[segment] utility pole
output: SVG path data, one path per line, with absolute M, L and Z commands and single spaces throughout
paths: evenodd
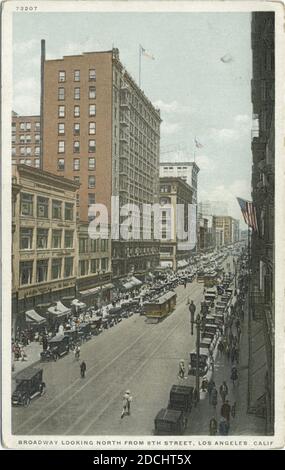
M 200 315 L 198 314 L 196 318 L 196 361 L 197 359 L 196 367 L 196 384 L 197 398 L 197 402 L 201 401 L 200 400 Z

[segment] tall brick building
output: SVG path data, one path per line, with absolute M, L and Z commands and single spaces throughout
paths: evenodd
M 41 156 L 40 147 L 40 116 L 21 116 L 13 111 L 12 114 L 12 164 L 24 164 L 38 168 L 40 168 L 40 154 Z
M 120 62 L 118 49 L 114 49 L 110 51 L 86 53 L 74 56 L 67 56 L 57 60 L 45 60 L 44 53 L 42 59 L 42 112 L 43 134 L 43 168 L 56 174 L 70 178 L 80 184 L 79 199 L 79 219 L 84 222 L 88 222 L 88 207 L 96 202 L 106 205 L 110 218 L 111 212 L 111 196 L 119 196 L 119 207 L 127 203 L 152 204 L 158 201 L 159 185 L 159 168 L 160 114 L 136 84 Z M 112 262 L 114 277 L 132 273 L 142 274 L 159 264 L 159 243 L 151 240 L 121 241 L 113 243 Z

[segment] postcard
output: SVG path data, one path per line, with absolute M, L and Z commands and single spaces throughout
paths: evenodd
M 11 449 L 155 449 L 159 450 L 228 449 L 276 449 L 284 446 L 284 173 L 284 6 L 278 1 L 9 1 L 2 2 L 2 103 L 1 126 L 2 145 L 1 174 L 2 226 L 2 446 Z

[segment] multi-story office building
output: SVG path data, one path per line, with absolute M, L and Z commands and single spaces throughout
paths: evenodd
M 250 349 L 251 353 L 249 365 L 249 395 L 250 411 L 255 412 L 265 418 L 265 433 L 274 434 L 274 169 L 275 153 L 274 110 L 275 90 L 274 13 L 268 12 L 257 12 L 252 14 L 252 50 L 253 64 L 252 99 L 254 118 L 259 123 L 258 130 L 253 134 L 252 145 L 253 164 L 252 169 L 252 198 L 256 211 L 258 226 L 258 231 L 253 231 L 251 238 L 251 264 L 250 301 L 252 341 Z
M 40 161 L 41 153 L 40 120 L 40 116 L 20 116 L 13 111 L 12 114 L 12 164 L 24 164 L 38 168 L 41 166 Z
M 190 248 L 186 249 L 179 243 L 178 234 L 176 229 L 177 225 L 177 217 L 181 216 L 177 208 L 178 204 L 183 205 L 183 225 L 184 231 L 189 233 L 190 224 L 192 223 L 188 210 L 188 204 L 192 204 L 193 190 L 187 183 L 180 178 L 170 177 L 160 177 L 160 203 L 162 211 L 161 216 L 161 225 L 160 262 L 160 268 L 170 268 L 176 271 L 177 269 L 184 268 L 189 264 Z M 172 208 L 170 211 L 162 209 L 164 205 Z M 170 220 L 172 220 L 172 226 L 171 224 Z
M 13 169 L 12 190 L 12 279 L 12 301 L 13 323 L 21 327 L 24 323 L 25 311 L 35 308 L 39 304 L 47 304 L 67 296 L 75 296 L 75 287 L 77 271 L 77 234 L 76 211 L 76 193 L 79 186 L 72 181 L 26 165 L 15 165 Z
M 228 215 L 228 207 L 227 202 L 223 201 L 206 201 L 208 200 L 199 202 L 198 207 L 199 213 L 201 213 L 202 217 L 221 216 L 221 215 L 225 216 Z
M 213 232 L 216 237 L 216 246 L 219 246 L 231 244 L 237 242 L 239 238 L 239 221 L 235 219 L 230 216 L 213 216 Z
M 74 56 L 67 56 L 57 60 L 45 60 L 43 53 L 42 60 L 43 162 L 43 168 L 56 174 L 73 179 L 80 184 L 79 199 L 79 216 L 81 221 L 88 222 L 88 207 L 95 203 L 103 204 L 107 207 L 110 223 L 111 211 L 111 196 L 117 196 L 119 209 L 127 203 L 144 204 L 152 204 L 158 201 L 159 171 L 160 115 L 120 62 L 118 49 L 114 49 L 110 51 L 87 53 Z M 122 276 L 131 272 L 141 274 L 155 267 L 159 262 L 159 243 L 155 243 L 153 239 L 144 241 L 141 236 L 140 240 L 124 241 L 120 239 L 112 243 L 112 266 L 114 276 Z
M 160 162 L 160 177 L 171 177 L 180 178 L 186 182 L 192 189 L 193 193 L 193 197 L 192 200 L 193 204 L 197 204 L 198 179 L 199 168 L 195 162 L 174 162 L 168 161 L 170 162 Z

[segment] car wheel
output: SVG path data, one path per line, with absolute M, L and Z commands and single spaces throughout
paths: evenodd
M 24 402 L 24 406 L 27 407 L 29 406 L 31 401 L 30 397 L 26 397 Z

